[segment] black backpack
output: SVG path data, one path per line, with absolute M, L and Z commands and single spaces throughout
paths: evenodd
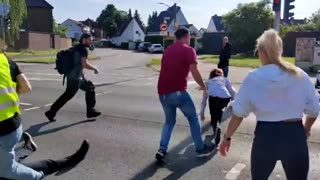
M 74 67 L 73 48 L 69 48 L 69 49 L 59 51 L 56 56 L 56 68 L 55 68 L 58 72 L 59 74 L 63 75 L 67 75 L 73 68 Z

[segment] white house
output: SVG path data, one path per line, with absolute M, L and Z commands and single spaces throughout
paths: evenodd
M 207 32 L 224 32 L 225 30 L 225 28 L 223 24 L 222 23 L 222 16 L 219 16 L 215 15 L 211 17 L 207 30 Z
M 193 32 L 197 34 L 199 33 L 199 31 L 194 25 L 190 24 L 189 24 L 182 11 L 180 7 L 175 5 L 173 6 L 168 8 L 166 11 L 162 11 L 159 15 L 155 23 L 153 24 L 148 33 L 148 35 L 161 35 L 160 27 L 161 23 L 165 22 L 168 24 L 168 28 L 167 32 L 168 32 L 170 36 L 174 36 L 175 28 L 175 20 L 174 20 L 176 17 L 176 25 L 179 27 L 185 27 L 189 29 L 191 33 Z
M 81 36 L 84 32 L 91 32 L 91 28 L 85 25 L 80 22 L 70 19 L 68 19 L 61 23 L 61 25 L 66 27 L 67 28 L 67 32 L 66 33 L 68 38 L 74 39 L 78 39 L 79 40 Z
M 118 36 L 112 38 L 112 42 L 117 46 L 119 47 L 124 42 L 131 42 L 144 41 L 145 35 L 143 29 L 136 20 L 137 19 L 133 18 L 128 22 L 121 25 L 118 31 Z

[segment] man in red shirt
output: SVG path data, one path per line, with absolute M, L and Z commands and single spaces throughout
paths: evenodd
M 179 108 L 188 120 L 190 125 L 191 133 L 195 145 L 196 151 L 200 156 L 207 155 L 214 150 L 214 148 L 205 144 L 202 138 L 200 125 L 198 115 L 197 115 L 195 106 L 190 96 L 187 91 L 187 80 L 190 70 L 195 80 L 199 85 L 201 90 L 207 91 L 197 67 L 197 56 L 195 50 L 189 46 L 190 42 L 190 32 L 186 29 L 180 29 L 175 32 L 176 39 L 176 43 L 168 47 L 165 51 L 162 58 L 161 70 L 158 83 L 158 94 L 165 113 L 165 118 L 166 120 L 162 132 L 160 147 L 156 155 L 156 159 L 160 162 L 163 161 L 167 153 L 168 146 L 174 126 L 176 122 L 176 109 Z

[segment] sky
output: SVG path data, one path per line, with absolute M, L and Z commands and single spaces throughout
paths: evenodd
M 146 25 L 148 17 L 154 10 L 160 12 L 166 10 L 166 6 L 158 4 L 160 2 L 170 5 L 177 3 L 181 8 L 188 22 L 195 25 L 198 29 L 202 28 L 207 28 L 211 17 L 216 14 L 219 15 L 223 15 L 235 8 L 236 8 L 239 3 L 255 2 L 259 0 L 45 0 L 55 7 L 53 12 L 55 20 L 60 23 L 69 18 L 80 21 L 90 18 L 95 20 L 106 6 L 108 4 L 114 4 L 117 9 L 127 11 L 131 8 L 133 13 L 136 8 L 139 12 L 141 17 Z M 297 0 L 292 4 L 296 5 L 293 11 L 295 14 L 295 19 L 302 19 L 310 16 L 320 8 L 320 0 Z

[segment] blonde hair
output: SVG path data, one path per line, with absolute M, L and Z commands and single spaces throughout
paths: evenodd
M 296 76 L 298 79 L 301 75 L 301 73 L 298 68 L 294 65 L 290 63 L 283 60 L 282 58 L 283 48 L 283 44 L 282 40 L 278 34 L 274 29 L 270 29 L 266 31 L 257 39 L 256 50 L 257 51 L 261 52 L 265 55 L 267 63 L 273 64 L 277 65 L 281 69 L 287 72 L 292 75 Z

